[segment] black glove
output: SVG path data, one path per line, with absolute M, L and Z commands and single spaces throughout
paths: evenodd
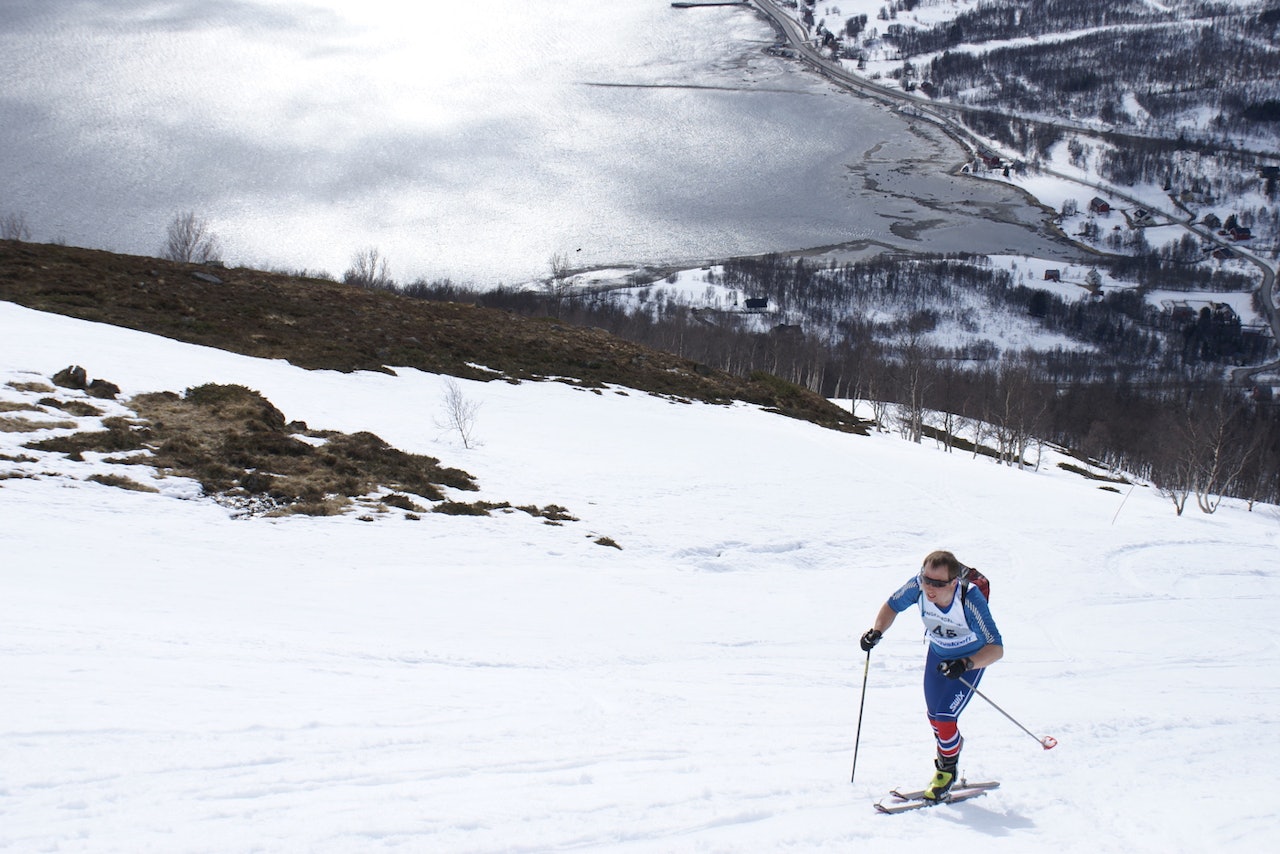
M 863 651 L 868 652 L 879 642 L 882 636 L 882 631 L 872 628 L 862 635 L 860 641 L 860 646 Z
M 941 662 L 938 666 L 939 671 L 946 677 L 952 679 L 956 679 L 969 670 L 973 668 L 973 662 L 971 658 L 967 658 L 948 660 Z

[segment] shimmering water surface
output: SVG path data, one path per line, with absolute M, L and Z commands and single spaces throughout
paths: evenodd
M 441 0 L 408 5 L 390 0 L 238 0 L 213 4 L 174 0 L 115 0 L 111 3 L 19 0 L 0 24 L 0 213 L 23 212 L 36 238 L 142 254 L 159 252 L 166 224 L 178 210 L 194 210 L 212 222 L 230 263 L 342 272 L 357 248 L 379 247 L 399 280 L 443 276 L 484 285 L 546 276 L 553 254 L 580 266 L 680 262 L 848 243 L 932 250 L 1053 253 L 1061 248 L 1036 232 L 1044 214 L 1006 186 L 949 175 L 961 153 L 938 134 L 873 103 L 834 90 L 794 64 L 765 54 L 774 33 L 753 11 L 731 8 L 674 10 L 666 0 L 528 0 L 491 9 Z

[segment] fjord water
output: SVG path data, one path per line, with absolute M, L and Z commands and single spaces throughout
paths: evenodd
M 229 263 L 342 272 L 355 249 L 378 246 L 398 280 L 444 277 L 484 285 L 543 277 L 557 253 L 576 266 L 682 262 L 849 243 L 936 251 L 1053 252 L 1055 245 L 1035 232 L 1043 213 L 1009 188 L 949 174 L 962 152 L 933 130 L 868 101 L 838 92 L 792 62 L 766 54 L 774 33 L 753 11 L 739 8 L 674 9 L 664 0 L 535 0 L 485 9 L 435 0 L 409 6 L 389 0 L 258 0 L 200 5 L 131 0 L 110 4 L 12 3 L 0 36 L 0 72 L 8 83 L 0 105 L 0 213 L 23 213 L 35 239 L 155 255 L 174 213 L 191 209 L 212 222 Z

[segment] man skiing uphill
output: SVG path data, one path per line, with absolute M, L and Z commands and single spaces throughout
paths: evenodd
M 872 628 L 861 637 L 861 648 L 869 653 L 900 613 L 918 603 L 925 628 L 928 647 L 923 683 L 928 718 L 935 734 L 937 745 L 936 773 L 923 795 L 927 800 L 945 800 L 955 781 L 963 741 L 958 730 L 958 717 L 970 700 L 987 667 L 1003 656 L 1002 640 L 982 591 L 972 587 L 961 588 L 965 568 L 950 551 L 934 551 L 926 557 L 919 573 L 899 588 L 878 611 Z M 963 674 L 968 685 L 959 680 Z

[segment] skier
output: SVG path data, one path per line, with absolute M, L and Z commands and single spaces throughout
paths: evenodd
M 927 800 L 945 800 L 955 782 L 963 740 L 958 731 L 958 717 L 970 700 L 986 668 L 1003 656 L 1002 638 L 990 613 L 986 597 L 974 586 L 961 589 L 964 567 L 950 551 L 931 552 L 925 559 L 919 573 L 904 584 L 880 607 L 872 628 L 861 637 L 861 648 L 869 653 L 901 612 L 918 603 L 929 644 L 923 681 L 927 714 L 937 742 L 936 772 L 924 795 Z M 969 684 L 964 686 L 958 679 L 963 675 Z

